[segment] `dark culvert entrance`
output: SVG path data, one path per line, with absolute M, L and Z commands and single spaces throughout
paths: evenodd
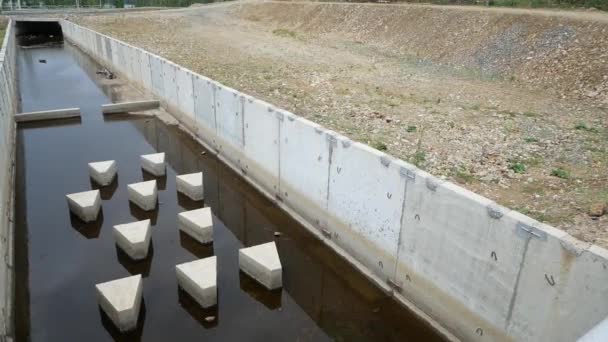
M 17 41 L 20 46 L 31 46 L 43 44 L 54 44 L 63 42 L 63 36 L 60 24 L 56 21 L 16 21 L 16 35 Z

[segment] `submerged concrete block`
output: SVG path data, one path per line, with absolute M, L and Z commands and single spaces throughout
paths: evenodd
M 141 165 L 144 170 L 150 173 L 155 176 L 161 176 L 165 175 L 166 170 L 165 161 L 165 153 L 157 153 L 155 154 L 141 155 Z
M 117 168 L 116 163 L 113 159 L 108 161 L 94 162 L 88 164 L 90 177 L 97 183 L 102 186 L 106 186 L 110 184 L 113 180 L 117 172 Z
M 43 111 L 31 112 L 17 114 L 14 116 L 16 122 L 28 122 L 42 120 L 58 119 L 62 119 L 76 117 L 80 117 L 80 108 L 68 108 L 62 109 Z
M 180 175 L 176 176 L 177 191 L 182 193 L 194 201 L 198 201 L 203 200 L 203 176 L 202 172 Z
M 96 284 L 97 298 L 99 304 L 104 311 L 117 327 L 121 331 L 129 331 L 136 327 L 140 309 L 142 296 L 142 281 L 141 274 L 129 277 L 115 280 L 103 283 Z
M 275 242 L 270 242 L 263 244 L 254 246 L 247 248 L 243 248 L 239 250 L 239 266 L 241 270 L 259 282 L 267 288 L 271 290 L 282 287 L 282 267 Z
M 130 184 L 128 186 L 129 201 L 131 201 L 142 209 L 146 211 L 154 210 L 156 206 L 158 196 L 157 193 L 157 187 L 156 180 L 147 181 L 138 183 Z
M 102 105 L 102 113 L 105 114 L 121 113 L 130 112 L 134 112 L 150 110 L 159 108 L 160 104 L 159 100 L 145 100 L 139 101 L 108 104 Z
M 151 234 L 150 219 L 146 220 L 124 224 L 116 225 L 113 228 L 114 237 L 118 246 L 130 257 L 135 260 L 145 259 L 147 257 L 151 238 Z
M 93 190 L 89 191 L 81 192 L 66 195 L 68 201 L 69 209 L 75 214 L 82 220 L 86 222 L 90 222 L 96 220 L 100 210 L 101 206 L 101 199 L 99 190 Z
M 203 244 L 213 242 L 213 220 L 211 208 L 207 207 L 204 208 L 178 213 L 178 228 L 198 241 Z
M 217 261 L 216 256 L 210 257 L 181 264 L 176 266 L 176 272 L 179 286 L 194 298 L 202 307 L 207 308 L 217 304 Z

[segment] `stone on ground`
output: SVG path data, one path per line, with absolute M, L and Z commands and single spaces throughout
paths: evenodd
M 90 222 L 96 220 L 100 210 L 101 206 L 101 199 L 99 190 L 92 190 L 90 191 L 80 192 L 66 195 L 68 202 L 69 209 L 81 219 L 85 222 Z
M 129 200 L 138 206 L 142 209 L 146 211 L 154 210 L 156 206 L 157 200 L 157 187 L 156 180 L 147 181 L 138 183 L 129 184 L 128 187 Z
M 194 201 L 198 201 L 203 200 L 203 176 L 202 172 L 180 175 L 176 176 L 177 191 L 182 193 Z
M 128 331 L 132 330 L 136 327 L 140 309 L 142 296 L 142 281 L 141 274 L 129 277 L 123 278 L 103 283 L 96 284 L 97 297 L 99 305 L 120 331 Z
M 90 176 L 95 182 L 102 186 L 106 186 L 110 184 L 113 180 L 117 172 L 117 168 L 116 163 L 113 159 L 108 161 L 94 162 L 88 164 Z
M 161 176 L 165 175 L 166 170 L 165 163 L 165 153 L 157 153 L 155 154 L 141 155 L 141 165 L 143 169 L 155 176 Z
M 125 224 L 115 225 L 113 231 L 115 240 L 117 244 L 127 255 L 134 260 L 139 260 L 144 259 L 147 257 L 150 244 L 152 230 L 150 226 L 150 219 L 134 222 Z
M 203 244 L 213 242 L 213 217 L 211 208 L 207 207 L 204 208 L 178 213 L 178 225 L 179 229 L 198 241 Z
M 208 308 L 217 304 L 217 265 L 216 256 L 205 258 L 177 265 L 176 272 L 179 286 L 187 292 L 191 296 L 204 308 Z
M 254 246 L 247 248 L 243 248 L 239 250 L 239 266 L 241 270 L 256 280 L 270 290 L 276 289 L 282 287 L 282 267 L 275 242 L 270 242 L 263 244 Z

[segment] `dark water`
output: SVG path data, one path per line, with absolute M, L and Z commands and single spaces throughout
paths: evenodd
M 414 341 L 439 339 L 427 326 L 385 295 L 344 261 L 214 158 L 184 134 L 152 118 L 134 119 L 123 116 L 104 119 L 99 105 L 109 102 L 114 89 L 97 86 L 94 63 L 72 46 L 61 47 L 20 50 L 18 61 L 23 111 L 70 107 L 81 107 L 83 116 L 81 120 L 27 124 L 18 129 L 17 229 L 16 246 L 17 270 L 17 333 L 19 340 L 50 341 L 108 341 L 112 340 L 177 341 L 211 340 L 220 341 Z M 97 306 L 94 284 L 140 273 L 144 276 L 143 306 L 138 330 L 121 336 Z M 102 191 L 102 216 L 94 224 L 84 224 L 69 213 L 65 194 L 96 188 L 88 178 L 87 162 L 114 159 L 118 162 L 118 181 Z M 218 306 L 205 311 L 178 288 L 174 268 L 177 264 L 212 255 L 218 256 Z M 284 270 L 282 290 L 268 291 L 240 272 L 238 266 L 238 248 L 276 240 Z M 159 178 L 159 209 L 150 214 L 129 205 L 126 184 L 152 179 L 140 169 L 139 155 L 158 151 L 168 153 L 167 177 Z M 116 249 L 111 232 L 112 225 L 150 218 L 153 224 L 152 255 L 142 262 L 134 263 Z M 209 205 L 220 222 L 215 228 L 213 245 L 204 246 L 177 231 L 177 212 Z M 194 202 L 176 193 L 175 174 L 203 171 L 205 202 Z M 211 324 L 204 320 L 207 316 L 217 317 Z M 275 231 L 283 232 L 279 239 L 272 236 Z

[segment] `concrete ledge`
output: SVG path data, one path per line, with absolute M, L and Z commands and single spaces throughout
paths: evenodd
M 62 109 L 43 111 L 29 112 L 17 114 L 14 116 L 16 122 L 28 122 L 41 120 L 62 119 L 76 117 L 80 117 L 81 113 L 79 108 L 65 108 L 67 109 Z
M 156 100 L 146 100 L 144 101 L 138 101 L 109 104 L 102 105 L 102 113 L 105 114 L 123 113 L 130 112 L 135 112 L 156 109 L 160 107 L 160 101 Z

